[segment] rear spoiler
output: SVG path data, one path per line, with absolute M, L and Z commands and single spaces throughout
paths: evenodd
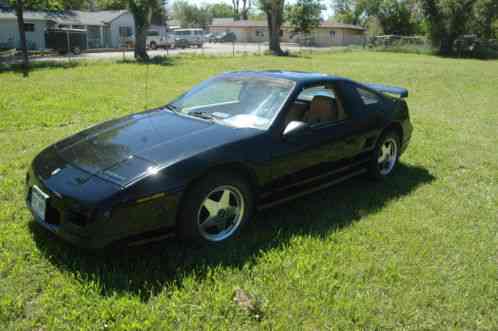
M 397 95 L 402 98 L 407 98 L 408 96 L 408 90 L 404 88 L 391 86 L 381 85 L 383 84 L 377 84 L 369 83 L 364 85 L 378 92 L 386 93 L 391 94 Z

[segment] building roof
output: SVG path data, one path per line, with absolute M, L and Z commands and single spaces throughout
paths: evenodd
M 125 10 L 112 10 L 110 11 L 97 11 L 93 12 L 77 11 L 52 12 L 36 11 L 24 11 L 24 19 L 28 21 L 38 20 L 41 21 L 51 21 L 60 24 L 89 25 L 103 25 L 112 21 L 122 15 L 129 12 Z M 11 10 L 0 10 L 0 20 L 5 19 L 16 19 L 15 11 Z
M 221 28 L 267 28 L 267 22 L 265 21 L 248 20 L 230 21 L 219 21 L 215 18 L 210 26 L 210 27 Z M 321 22 L 319 28 L 323 28 L 327 29 L 328 28 L 343 29 L 360 30 L 364 32 L 365 28 L 355 25 L 339 23 L 331 22 Z M 289 27 L 289 24 L 284 24 L 284 27 Z

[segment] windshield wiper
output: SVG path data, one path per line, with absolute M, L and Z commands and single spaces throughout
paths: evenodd
M 167 109 L 172 111 L 177 112 L 178 110 L 178 109 L 175 105 L 171 104 L 169 104 L 165 106 Z
M 188 115 L 195 116 L 204 119 L 213 120 L 217 119 L 216 117 L 209 113 L 204 111 L 192 111 L 188 113 Z

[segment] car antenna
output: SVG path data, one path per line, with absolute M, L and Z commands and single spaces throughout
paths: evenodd
M 147 110 L 148 106 L 148 88 L 149 70 L 149 62 L 147 59 L 146 64 L 146 71 L 145 80 L 145 84 L 144 89 L 145 87 L 145 93 L 144 110 Z

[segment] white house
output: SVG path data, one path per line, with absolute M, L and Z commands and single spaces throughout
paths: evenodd
M 87 30 L 87 48 L 116 48 L 122 46 L 134 33 L 134 22 L 133 17 L 127 10 L 115 10 L 113 11 L 98 11 L 92 12 L 76 11 L 54 12 L 46 12 L 24 11 L 25 28 L 27 39 L 29 49 L 45 49 L 45 31 L 49 28 L 68 28 L 83 29 Z M 14 10 L 0 10 L 0 48 L 9 48 L 14 47 L 18 48 L 20 44 L 20 39 L 17 26 L 17 19 Z

